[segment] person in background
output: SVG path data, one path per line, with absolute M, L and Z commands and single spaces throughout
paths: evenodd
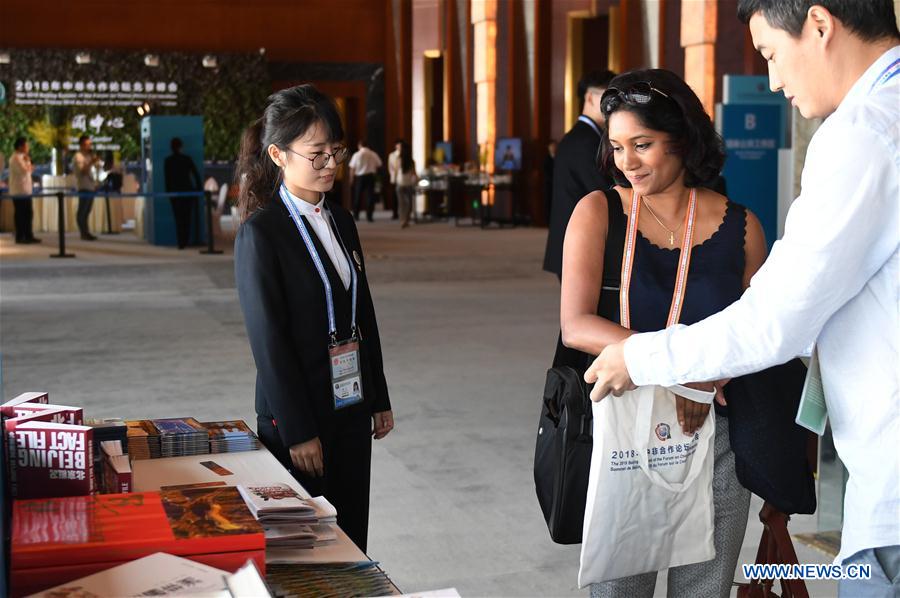
M 543 267 L 545 271 L 553 273 L 561 280 L 563 242 L 569 219 L 575 207 L 582 197 L 594 191 L 611 188 L 612 180 L 598 168 L 597 161 L 602 132 L 605 125 L 600 107 L 600 98 L 615 74 L 610 71 L 596 71 L 586 75 L 579 81 L 577 92 L 582 105 L 582 112 L 575 124 L 559 142 L 554 164 L 554 182 L 551 218 Z
M 164 160 L 166 192 L 182 192 L 197 191 L 202 188 L 202 180 L 192 159 L 188 156 L 181 153 L 183 142 L 179 137 L 171 138 L 170 146 L 173 153 Z M 184 249 L 190 242 L 192 214 L 197 203 L 197 198 L 188 196 L 170 197 L 175 221 L 177 245 L 179 249 Z
M 104 167 L 106 171 L 102 186 L 102 189 L 111 193 L 119 193 L 122 189 L 124 178 L 121 162 L 116 160 L 115 152 L 108 150 L 104 155 Z
M 392 199 L 392 219 L 398 219 L 399 198 L 396 186 L 396 176 L 399 171 L 400 157 L 400 147 L 403 142 L 401 139 L 396 139 L 394 150 L 389 154 L 387 163 Z
M 367 546 L 372 439 L 383 439 L 394 427 L 377 324 L 358 232 L 353 218 L 340 204 L 327 200 L 325 194 L 333 188 L 337 168 L 348 158 L 342 125 L 334 101 L 309 84 L 278 91 L 269 97 L 264 113 L 244 134 L 236 176 L 241 183 L 238 205 L 243 221 L 236 237 L 234 255 L 236 285 L 257 373 L 255 405 L 259 438 L 312 496 L 323 495 L 337 508 L 337 523 L 365 553 Z
M 670 385 L 682 382 L 726 378 L 762 370 L 808 352 L 814 343 L 812 376 L 821 382 L 835 446 L 849 473 L 844 499 L 841 545 L 835 564 L 870 566 L 871 577 L 841 579 L 838 594 L 843 597 L 900 596 L 900 406 L 898 298 L 900 294 L 900 109 L 900 37 L 891 0 L 738 0 L 738 17 L 749 26 L 754 45 L 768 64 L 771 91 L 781 91 L 804 118 L 825 118 L 808 147 L 799 196 L 791 205 L 783 236 L 738 302 L 698 323 L 635 336 L 607 346 L 584 376 L 593 383 L 592 400 L 610 400 L 635 385 Z
M 32 173 L 34 169 L 30 156 L 28 141 L 23 137 L 18 137 L 14 143 L 14 152 L 9 161 L 9 170 L 8 193 L 13 196 L 14 210 L 15 242 L 19 244 L 39 243 L 40 239 L 35 238 L 33 231 L 33 203 L 30 195 L 33 190 Z
M 414 206 L 418 179 L 415 162 L 412 157 L 412 153 L 411 148 L 408 143 L 401 141 L 400 144 L 399 165 L 396 177 L 396 185 L 401 221 L 401 228 L 407 228 L 409 224 L 411 212 Z
M 79 197 L 76 220 L 82 239 L 92 241 L 98 238 L 90 233 L 88 221 L 92 209 L 97 186 L 97 171 L 102 161 L 99 155 L 95 154 L 92 149 L 92 139 L 87 135 L 81 135 L 79 139 L 79 149 L 74 155 L 72 161 L 72 168 L 76 182 L 76 188 L 79 193 Z
M 352 191 L 353 208 L 354 218 L 358 221 L 363 201 L 365 201 L 367 221 L 373 222 L 373 218 L 375 199 L 375 174 L 382 165 L 382 160 L 376 153 L 367 147 L 365 142 L 361 140 L 358 144 L 358 151 L 353 154 L 349 163 L 350 180 Z
M 582 113 L 575 124 L 559 143 L 554 163 L 552 206 L 543 270 L 554 273 L 561 281 L 563 244 L 569 220 L 578 202 L 589 193 L 612 187 L 612 180 L 598 167 L 598 152 L 605 124 L 603 114 L 600 108 L 600 99 L 615 74 L 610 71 L 597 71 L 585 75 L 578 83 L 578 96 L 583 105 Z M 588 356 L 580 351 L 566 347 L 559 335 L 552 366 L 570 366 L 580 373 L 588 366 Z
M 547 150 L 543 163 L 543 172 L 545 215 L 548 227 L 551 219 L 553 183 L 553 175 L 554 165 L 557 148 L 557 144 L 555 140 L 551 139 L 548 143 Z

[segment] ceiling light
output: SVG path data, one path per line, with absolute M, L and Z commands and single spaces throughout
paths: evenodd
M 215 56 L 209 54 L 202 57 L 202 65 L 203 67 L 212 69 L 217 68 L 217 60 Z
M 0 52 L 0 64 L 10 64 L 11 60 L 10 53 L 6 52 Z
M 144 58 L 144 62 L 145 66 L 152 67 L 159 67 L 159 56 L 155 54 L 146 54 Z
M 88 64 L 92 63 L 91 55 L 86 52 L 83 52 L 76 54 L 75 59 L 77 64 L 81 65 Z

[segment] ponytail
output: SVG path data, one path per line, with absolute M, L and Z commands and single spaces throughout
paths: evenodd
M 237 209 L 241 222 L 245 221 L 249 216 L 257 210 L 266 207 L 280 182 L 281 172 L 268 155 L 267 148 L 262 145 L 265 124 L 264 117 L 258 119 L 243 133 L 235 182 L 239 188 L 239 194 L 237 202 Z

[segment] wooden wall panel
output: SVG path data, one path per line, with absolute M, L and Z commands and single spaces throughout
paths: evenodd
M 0 47 L 29 47 L 137 49 L 238 52 L 253 51 L 265 46 L 268 59 L 276 61 L 328 62 L 384 62 L 386 43 L 385 17 L 388 7 L 387 1 L 359 0 L 322 1 L 316 0 L 254 0 L 250 2 L 235 0 L 82 0 L 75 2 L 35 2 L 31 0 L 3 0 L 0 4 Z

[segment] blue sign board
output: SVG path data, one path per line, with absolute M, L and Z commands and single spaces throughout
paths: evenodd
M 790 106 L 783 94 L 779 92 L 772 92 L 769 87 L 769 81 L 767 76 L 746 75 L 723 75 L 723 104 L 757 104 L 776 105 L 780 107 L 781 122 L 780 127 L 779 147 L 788 147 L 790 135 L 789 127 L 790 123 Z
M 769 248 L 776 241 L 778 220 L 778 155 L 781 119 L 780 106 L 774 105 L 731 104 L 718 106 L 718 118 L 727 156 L 723 172 L 726 182 L 730 199 L 747 207 L 758 217 L 762 225 Z
M 170 148 L 171 139 L 178 136 L 183 142 L 181 153 L 190 157 L 199 171 L 202 187 L 204 150 L 203 121 L 202 116 L 150 116 L 142 119 L 141 124 L 143 176 L 142 187 L 144 193 L 162 193 L 166 191 L 164 166 L 166 158 L 173 153 Z M 147 241 L 155 245 L 173 246 L 177 244 L 176 238 L 174 214 L 171 202 L 168 197 L 157 196 L 147 198 L 145 203 L 144 222 L 144 235 Z M 203 199 L 203 191 L 199 191 L 193 210 L 190 243 L 196 245 L 204 243 L 206 235 L 205 214 Z

